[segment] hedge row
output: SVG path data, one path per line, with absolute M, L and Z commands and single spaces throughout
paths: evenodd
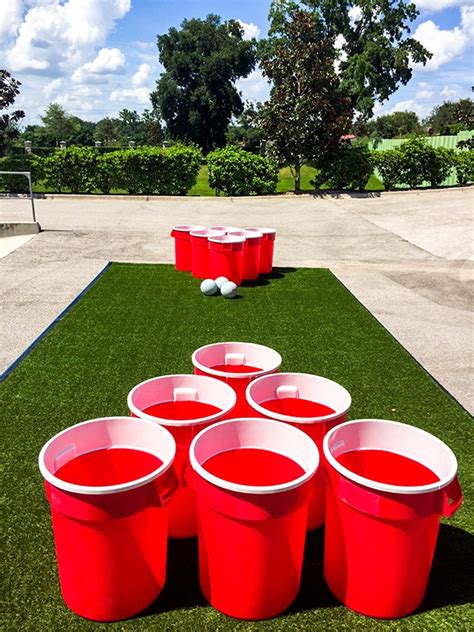
M 59 151 L 48 157 L 30 155 L 0 158 L 0 170 L 32 171 L 33 183 L 43 182 L 51 191 L 85 193 L 96 191 L 107 193 L 114 189 L 140 194 L 185 195 L 195 183 L 203 157 L 199 150 L 192 146 L 176 145 L 166 149 L 147 147 L 101 153 L 92 148 L 73 147 Z M 314 164 L 317 173 L 311 183 L 316 188 L 363 190 L 375 169 L 387 190 L 399 186 L 416 187 L 425 183 L 438 187 L 454 170 L 459 184 L 464 185 L 474 182 L 474 149 L 456 151 L 443 148 L 434 148 L 421 138 L 412 138 L 398 148 L 384 151 L 369 151 L 367 147 L 354 144 L 345 146 L 331 159 L 322 164 Z M 278 167 L 271 159 L 250 153 L 234 146 L 229 146 L 210 153 L 207 157 L 210 186 L 227 195 L 258 195 L 274 193 L 278 180 Z M 27 192 L 28 186 L 26 178 L 18 176 L 0 176 L 0 188 L 10 192 Z
M 0 170 L 31 171 L 34 183 L 44 182 L 48 188 L 58 192 L 87 193 L 95 191 L 108 193 L 113 189 L 124 189 L 133 194 L 185 195 L 196 182 L 197 175 L 203 158 L 201 152 L 193 146 L 176 145 L 166 149 L 151 147 L 121 150 L 107 153 L 97 152 L 94 148 L 72 147 L 57 152 L 45 158 L 32 155 L 21 157 L 0 158 Z M 11 192 L 26 192 L 28 184 L 26 179 L 19 176 L 0 176 L 0 186 Z

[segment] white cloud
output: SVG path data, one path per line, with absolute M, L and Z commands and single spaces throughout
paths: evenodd
M 151 69 L 150 65 L 146 63 L 142 63 L 139 67 L 135 74 L 133 75 L 132 80 L 132 84 L 137 87 L 142 86 L 145 84 L 149 76 Z
M 150 50 L 155 48 L 156 46 L 155 42 L 143 41 L 137 40 L 135 43 L 138 48 L 142 50 Z
M 415 69 L 420 70 L 432 71 L 437 70 L 440 66 L 449 62 L 464 54 L 470 40 L 467 33 L 463 28 L 457 26 L 450 30 L 443 30 L 436 24 L 433 21 L 429 20 L 419 25 L 413 36 L 416 39 L 428 50 L 433 54 L 432 58 L 428 60 L 425 66 L 421 64 L 414 64 Z
M 449 100 L 457 96 L 459 91 L 455 88 L 450 88 L 447 84 L 443 89 L 440 94 L 444 97 Z
M 270 88 L 267 79 L 262 74 L 260 69 L 256 69 L 250 73 L 248 77 L 239 79 L 236 83 L 237 89 L 242 92 L 242 100 L 261 101 L 268 99 Z
M 243 29 L 244 33 L 243 35 L 243 39 L 248 40 L 259 37 L 260 33 L 260 28 L 253 23 L 246 23 L 238 19 L 237 21 Z
M 434 94 L 434 93 L 429 84 L 425 82 L 420 82 L 418 85 L 419 89 L 416 93 L 416 98 L 420 100 L 427 100 L 432 98 Z
M 462 28 L 464 32 L 471 40 L 474 36 L 474 0 L 472 6 L 465 6 L 461 7 L 461 22 Z
M 72 76 L 73 83 L 103 83 L 102 75 L 119 73 L 124 69 L 125 58 L 122 52 L 116 48 L 102 48 L 98 53 L 94 60 L 85 64 L 77 69 Z
M 149 103 L 150 97 L 150 90 L 145 87 L 139 87 L 134 89 L 119 89 L 113 90 L 110 96 L 110 100 L 114 102 L 131 101 L 136 103 L 145 104 Z
M 407 100 L 401 101 L 393 105 L 393 106 L 388 113 L 392 113 L 402 111 L 408 111 L 415 112 L 420 118 L 424 118 L 427 115 L 431 108 L 429 105 L 419 103 L 416 99 L 411 99 Z
M 8 37 L 15 36 L 22 22 L 22 0 L 3 0 L 0 4 L 0 43 Z
M 438 11 L 444 10 L 444 9 L 461 5 L 468 5 L 473 4 L 473 0 L 415 0 L 415 4 L 419 10 Z
M 358 6 L 354 6 L 352 7 L 351 7 L 348 13 L 351 23 L 353 24 L 360 20 L 362 16 L 362 9 Z
M 43 89 L 42 92 L 46 99 L 50 100 L 52 96 L 58 93 L 62 86 L 63 82 L 61 78 L 57 78 L 48 83 Z
M 26 12 L 14 42 L 6 54 L 7 63 L 12 71 L 31 71 L 50 76 L 66 75 L 85 62 L 92 49 L 104 43 L 116 20 L 121 18 L 130 10 L 131 0 L 68 0 L 62 4 L 58 0 L 40 1 L 25 2 Z M 2 0 L 1 5 L 8 4 L 12 0 Z M 10 19 L 10 32 L 14 28 Z

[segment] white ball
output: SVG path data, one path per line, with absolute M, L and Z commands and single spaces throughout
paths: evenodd
M 228 280 L 226 277 L 222 276 L 219 277 L 215 279 L 216 286 L 220 289 L 222 285 L 226 282 L 228 282 Z
M 224 283 L 223 283 L 220 289 L 221 290 L 221 294 L 226 298 L 233 298 L 236 296 L 237 290 L 237 286 L 234 282 L 228 281 Z
M 204 279 L 200 285 L 200 289 L 203 294 L 207 296 L 211 296 L 215 294 L 218 290 L 218 288 L 214 280 L 210 279 Z

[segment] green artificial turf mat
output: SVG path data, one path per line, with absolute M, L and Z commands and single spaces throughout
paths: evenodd
M 241 288 L 238 300 L 201 296 L 198 281 L 170 266 L 114 264 L 8 377 L 0 387 L 0 403 L 3 416 L 3 519 L 4 547 L 2 581 L 6 601 L 3 611 L 3 629 L 19 631 L 66 630 L 359 630 L 472 630 L 474 626 L 472 603 L 473 520 L 472 421 L 468 414 L 441 388 L 327 270 L 277 269 L 272 277 L 255 286 Z M 168 583 L 155 604 L 135 619 L 115 624 L 94 624 L 71 614 L 62 602 L 58 583 L 49 512 L 36 459 L 43 444 L 55 433 L 79 421 L 102 416 L 127 414 L 126 395 L 136 383 L 156 375 L 192 371 L 191 352 L 203 344 L 227 340 L 259 342 L 277 349 L 283 356 L 282 370 L 310 372 L 328 377 L 343 384 L 354 397 L 349 418 L 374 417 L 399 420 L 420 426 L 442 438 L 456 453 L 466 501 L 454 518 L 441 525 L 439 541 L 426 598 L 418 613 L 399 621 L 377 621 L 353 613 L 336 602 L 325 586 L 322 571 L 323 540 L 321 530 L 308 536 L 301 592 L 289 612 L 273 620 L 255 623 L 234 621 L 207 606 L 198 588 L 196 541 L 170 541 Z

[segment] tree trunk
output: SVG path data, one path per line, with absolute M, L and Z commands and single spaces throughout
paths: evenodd
M 295 194 L 300 192 L 300 164 L 296 164 L 294 167 L 295 190 Z

